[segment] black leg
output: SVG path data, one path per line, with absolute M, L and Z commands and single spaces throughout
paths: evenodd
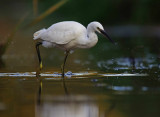
M 39 61 L 39 63 L 40 71 L 42 68 L 42 62 L 39 49 L 39 46 L 42 45 L 42 42 L 37 42 L 36 44 L 36 48 Z
M 65 54 L 64 62 L 61 67 L 62 72 L 62 76 L 64 79 L 64 71 L 65 65 L 69 52 L 70 51 L 66 51 L 66 56 Z

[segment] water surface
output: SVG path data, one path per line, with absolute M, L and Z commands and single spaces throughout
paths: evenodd
M 159 75 L 145 72 L 143 73 L 137 72 L 133 73 L 129 70 L 122 73 L 116 73 L 112 69 L 112 73 L 100 72 L 96 71 L 80 72 L 75 73 L 67 72 L 64 81 L 61 77 L 60 73 L 54 73 L 50 71 L 41 73 L 41 77 L 38 81 L 35 75 L 35 72 L 28 72 L 0 73 L 0 115 L 3 117 L 8 117 L 12 116 L 15 117 L 19 116 L 28 117 L 28 116 L 33 117 L 89 117 L 136 117 L 152 117 L 150 116 L 159 117 L 160 115 L 160 110 L 159 112 L 160 105 L 159 101 L 160 97 L 160 88 Z

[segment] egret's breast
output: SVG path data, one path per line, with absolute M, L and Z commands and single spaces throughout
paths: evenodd
M 45 41 L 42 42 L 42 46 L 43 46 L 47 48 L 55 47 L 55 44 L 51 42 Z

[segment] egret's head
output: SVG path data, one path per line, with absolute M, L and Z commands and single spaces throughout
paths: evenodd
M 87 28 L 91 31 L 97 32 L 100 33 L 99 29 L 101 29 L 104 30 L 103 26 L 99 22 L 96 22 L 96 21 L 92 22 L 90 24 L 89 23 Z M 98 28 L 100 28 L 98 29 Z
M 104 35 L 106 37 L 114 44 L 115 44 L 115 43 L 108 35 L 101 24 L 99 22 L 93 21 L 95 22 L 91 22 L 88 26 L 87 28 L 92 31 L 94 31 Z

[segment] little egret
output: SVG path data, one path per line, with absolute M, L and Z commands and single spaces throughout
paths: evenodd
M 98 41 L 98 38 L 96 32 L 103 34 L 105 36 L 114 44 L 114 42 L 108 35 L 104 30 L 103 26 L 98 22 L 95 21 L 88 24 L 87 28 L 86 28 L 81 24 L 77 22 L 73 21 L 65 21 L 57 23 L 56 23 L 51 26 L 47 29 L 42 29 L 34 33 L 34 38 L 32 39 L 36 40 L 39 39 L 36 44 L 36 48 L 38 56 L 40 69 L 41 71 L 42 67 L 42 62 L 40 54 L 39 47 L 41 45 L 48 48 L 51 47 L 57 47 L 63 49 L 65 52 L 66 50 L 64 61 L 61 67 L 62 73 L 63 78 L 64 76 L 64 71 L 65 65 L 68 55 L 71 49 L 72 50 L 78 48 L 90 48 L 94 46 L 95 46 Z

